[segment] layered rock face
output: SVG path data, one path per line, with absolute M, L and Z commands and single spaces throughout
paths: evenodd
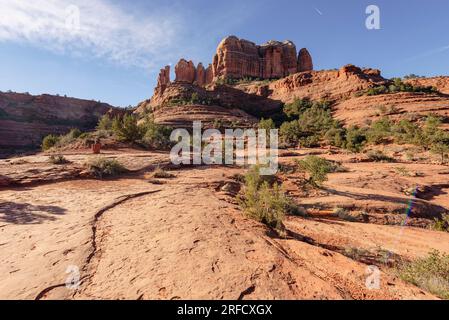
M 175 72 L 176 76 L 175 83 L 180 83 L 193 84 L 204 87 L 214 82 L 214 80 L 226 78 L 239 79 L 247 78 L 262 79 L 273 79 L 282 78 L 300 72 L 310 71 L 314 69 L 311 55 L 305 48 L 300 50 L 298 55 L 294 42 L 288 41 L 281 42 L 277 41 L 271 41 L 262 45 L 257 45 L 250 41 L 238 38 L 234 36 L 230 36 L 221 41 L 214 56 L 213 63 L 206 68 L 200 62 L 196 68 L 193 62 L 182 59 L 178 62 L 175 68 Z M 166 66 L 160 73 L 157 86 L 154 94 L 159 95 L 163 93 L 170 82 L 170 67 Z
M 85 100 L 47 95 L 33 96 L 28 94 L 12 93 L 4 93 L 0 92 L 0 148 L 22 148 L 34 146 L 39 146 L 42 141 L 43 136 L 50 134 L 61 134 L 66 133 L 73 128 L 78 128 L 82 130 L 90 130 L 95 128 L 101 116 L 110 112 L 113 114 L 121 111 L 107 104 L 89 100 Z
M 240 79 L 246 77 L 264 79 L 282 78 L 301 71 L 311 71 L 313 68 L 312 58 L 306 49 L 302 50 L 298 58 L 295 44 L 290 41 L 281 42 L 275 41 L 271 41 L 265 44 L 259 46 L 252 42 L 232 36 L 223 40 L 218 46 L 213 65 L 215 78 L 229 78 Z

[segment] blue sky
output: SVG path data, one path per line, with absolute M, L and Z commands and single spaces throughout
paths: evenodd
M 380 68 L 386 77 L 401 76 L 412 73 L 429 76 L 449 75 L 449 18 L 449 0 L 344 0 L 279 0 L 275 1 L 253 0 L 232 0 L 222 1 L 200 0 L 145 0 L 130 1 L 108 0 L 0 0 L 0 91 L 10 90 L 35 94 L 47 93 L 99 100 L 118 106 L 134 105 L 152 95 L 159 69 L 168 64 L 174 65 L 182 57 L 206 64 L 211 62 L 217 45 L 222 38 L 231 34 L 260 44 L 273 39 L 294 41 L 298 48 L 307 47 L 313 56 L 316 69 L 332 69 L 350 63 L 364 67 Z M 373 4 L 380 8 L 381 30 L 369 30 L 365 27 L 366 7 Z

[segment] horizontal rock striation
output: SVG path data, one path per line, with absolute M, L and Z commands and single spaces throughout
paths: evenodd
M 301 49 L 298 54 L 295 44 L 290 41 L 278 42 L 280 41 L 270 41 L 262 45 L 257 45 L 250 41 L 238 38 L 234 36 L 230 36 L 221 41 L 217 49 L 212 63 L 206 69 L 201 62 L 195 67 L 194 63 L 185 59 L 181 59 L 175 67 L 175 83 L 194 84 L 204 88 L 219 79 L 241 79 L 248 78 L 265 80 L 266 79 L 279 79 L 300 72 L 310 71 L 314 69 L 311 55 L 305 48 Z M 161 70 L 155 91 L 155 95 L 162 95 L 170 81 L 170 67 L 168 66 Z
M 112 114 L 122 111 L 107 104 L 89 100 L 84 100 L 58 96 L 46 95 L 35 96 L 27 94 L 15 93 L 4 93 L 0 92 L 0 148 L 19 148 L 35 146 L 39 146 L 44 136 L 50 134 L 62 134 L 67 132 L 73 128 L 78 128 L 82 130 L 91 130 L 95 128 L 101 116 L 110 112 Z

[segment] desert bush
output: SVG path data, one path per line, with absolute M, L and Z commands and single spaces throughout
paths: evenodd
M 49 158 L 49 162 L 56 165 L 60 165 L 70 163 L 63 155 L 51 155 Z
M 260 129 L 264 129 L 268 131 L 276 128 L 274 121 L 271 119 L 264 119 L 262 118 L 259 123 L 258 128 Z
M 360 221 L 360 217 L 351 214 L 346 210 L 342 208 L 335 208 L 333 213 L 333 217 L 334 216 L 345 221 L 352 222 L 356 222 Z
M 385 117 L 372 123 L 371 127 L 368 130 L 366 135 L 367 137 L 367 142 L 371 144 L 380 144 L 384 142 L 387 138 L 391 136 L 391 130 L 392 124 L 388 118 Z
M 364 91 L 364 94 L 371 96 L 376 95 L 403 92 L 430 93 L 438 93 L 438 91 L 435 87 L 427 86 L 426 87 L 420 86 L 414 86 L 410 84 L 404 82 L 399 78 L 392 79 L 393 83 L 387 87 L 383 85 L 370 88 Z
M 281 126 L 279 132 L 281 142 L 287 144 L 285 145 L 292 146 L 297 145 L 302 134 L 301 130 L 300 130 L 298 121 L 294 121 L 288 122 L 284 122 Z
M 87 167 L 90 172 L 95 176 L 99 178 L 110 177 L 116 176 L 127 172 L 127 170 L 120 162 L 115 159 L 110 159 L 99 157 L 94 159 L 87 163 Z
M 361 129 L 356 126 L 355 126 L 348 128 L 346 132 L 346 139 L 345 148 L 353 152 L 360 152 L 363 148 L 367 140 L 365 130 Z
M 445 214 L 439 219 L 435 219 L 433 224 L 431 225 L 431 229 L 437 231 L 445 232 L 449 232 L 449 214 Z
M 411 173 L 404 167 L 398 167 L 397 169 L 396 167 L 396 172 L 400 175 L 406 177 L 410 177 L 411 175 Z
M 109 115 L 103 115 L 100 119 L 97 125 L 97 130 L 102 131 L 108 131 L 112 130 L 112 125 L 113 121 Z
M 313 106 L 313 102 L 309 99 L 295 99 L 293 102 L 284 106 L 284 112 L 289 118 L 294 119 L 298 119 L 301 114 L 305 111 Z
M 142 139 L 142 143 L 149 148 L 163 150 L 171 148 L 172 143 L 170 140 L 170 136 L 173 128 L 156 124 L 153 120 L 150 119 L 145 122 L 144 128 L 145 133 Z
M 340 127 L 332 127 L 326 132 L 324 136 L 324 140 L 327 144 L 340 148 L 345 148 L 346 146 L 346 131 L 344 128 Z
M 416 124 L 408 120 L 404 119 L 392 127 L 392 133 L 397 143 L 408 143 L 418 145 L 424 145 L 424 137 L 421 128 Z
M 151 178 L 160 179 L 170 179 L 175 177 L 174 175 L 166 171 L 159 167 L 157 167 L 150 175 Z
M 144 126 L 139 125 L 137 117 L 133 115 L 128 114 L 121 118 L 117 117 L 113 120 L 112 125 L 112 130 L 115 136 L 121 141 L 133 143 L 137 142 L 143 138 L 145 134 L 145 130 Z
M 330 110 L 321 104 L 314 104 L 312 107 L 303 112 L 300 116 L 298 121 L 300 129 L 304 132 L 310 134 L 324 134 L 328 130 L 334 126 L 335 121 L 332 117 Z
M 259 167 L 255 165 L 245 176 L 245 186 L 243 195 L 239 198 L 239 202 L 247 216 L 255 220 L 265 224 L 281 233 L 284 229 L 283 222 L 285 215 L 291 213 L 295 214 L 299 212 L 297 208 L 281 189 L 278 184 L 272 182 L 273 177 L 265 176 L 261 176 Z
M 424 290 L 425 290 L 444 299 L 449 299 L 449 255 L 440 253 L 441 252 L 435 250 L 430 252 L 427 257 L 420 258 L 411 262 L 405 263 L 398 268 L 399 275 L 403 280 L 413 284 Z
M 49 150 L 57 144 L 59 140 L 59 136 L 53 135 L 49 135 L 45 136 L 42 142 L 42 150 L 45 151 Z
M 308 173 L 309 175 L 308 183 L 316 187 L 321 187 L 322 183 L 326 181 L 329 173 L 333 172 L 334 168 L 331 162 L 325 159 L 315 156 L 308 156 L 304 159 L 298 161 L 298 165 L 300 169 Z
M 386 155 L 381 151 L 377 150 L 372 150 L 367 153 L 368 158 L 372 161 L 377 162 L 394 162 L 394 159 Z
M 78 139 L 82 134 L 82 133 L 79 129 L 75 128 L 76 129 L 71 129 L 67 134 L 63 135 L 60 136 L 57 143 L 56 144 L 57 147 L 63 147 L 68 145 L 72 143 Z

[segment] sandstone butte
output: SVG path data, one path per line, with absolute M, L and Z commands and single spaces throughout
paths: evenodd
M 192 61 L 181 59 L 175 67 L 175 83 L 179 83 L 194 84 L 202 87 L 206 86 L 219 79 L 239 79 L 248 78 L 264 80 L 267 79 L 279 79 L 300 72 L 309 71 L 313 71 L 313 63 L 311 55 L 306 48 L 301 49 L 298 54 L 295 43 L 288 41 L 281 42 L 277 41 L 270 41 L 262 45 L 257 45 L 250 41 L 238 38 L 234 36 L 230 36 L 221 41 L 218 47 L 212 63 L 206 69 L 201 62 L 196 67 Z M 155 92 L 158 95 L 162 94 L 170 83 L 170 66 L 166 66 L 159 75 Z

